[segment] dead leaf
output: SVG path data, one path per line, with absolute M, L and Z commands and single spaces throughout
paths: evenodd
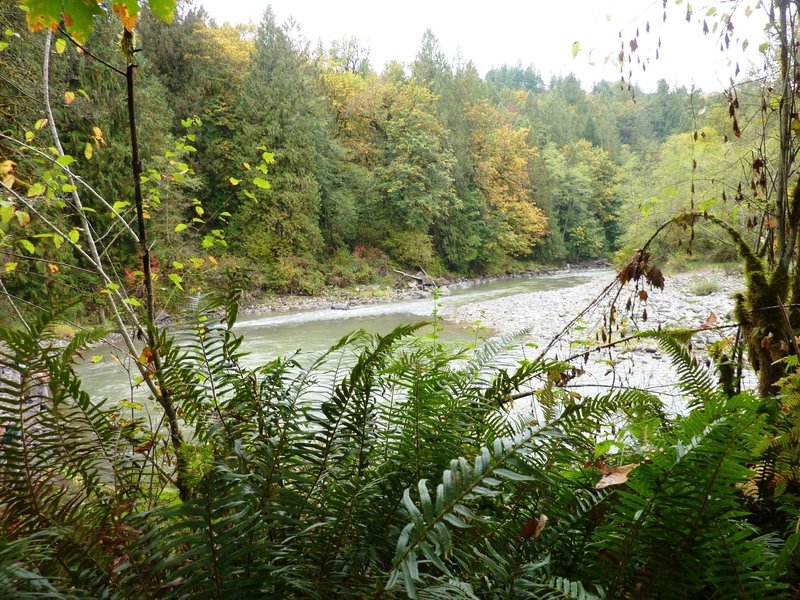
M 639 297 L 640 301 L 645 302 L 648 300 L 648 294 L 646 290 L 640 290 L 639 293 Z
M 705 330 L 710 329 L 714 326 L 718 319 L 715 313 L 711 311 L 708 316 L 705 322 L 700 325 L 700 329 Z
M 617 467 L 604 469 L 600 469 L 604 476 L 594 485 L 595 489 L 603 489 L 610 486 L 617 485 L 621 485 L 627 482 L 628 474 L 638 465 L 634 464 L 630 464 Z
M 47 265 L 49 270 L 52 274 L 55 274 L 59 272 L 59 268 L 56 264 L 52 263 L 48 263 Z
M 151 349 L 149 346 L 145 346 L 138 360 L 142 364 L 151 364 L 153 361 L 153 354 Z
M 520 531 L 519 536 L 525 538 L 531 538 L 538 539 L 548 520 L 548 516 L 541 514 L 538 518 L 534 516 L 529 519 Z

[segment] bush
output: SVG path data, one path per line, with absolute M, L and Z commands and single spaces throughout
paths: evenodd
M 269 290 L 278 293 L 305 295 L 316 295 L 323 289 L 325 284 L 324 277 L 316 267 L 308 264 L 306 260 L 300 257 L 281 257 L 266 269 L 265 283 Z
M 386 248 L 392 258 L 401 265 L 407 267 L 428 269 L 433 265 L 435 254 L 433 241 L 430 235 L 421 232 L 406 231 L 392 234 L 386 242 Z
M 689 284 L 688 290 L 692 295 L 699 296 L 706 296 L 715 293 L 719 291 L 719 284 L 716 279 L 709 277 L 693 277 Z

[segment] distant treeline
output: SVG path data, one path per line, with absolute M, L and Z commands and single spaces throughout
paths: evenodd
M 281 292 L 315 293 L 325 286 L 371 282 L 393 267 L 469 275 L 505 272 L 528 262 L 576 261 L 608 256 L 643 232 L 662 210 L 715 193 L 721 176 L 703 192 L 699 169 L 711 161 L 717 174 L 736 161 L 725 159 L 727 117 L 724 102 L 660 82 L 653 94 L 603 81 L 587 93 L 572 74 L 545 82 L 533 66 L 503 66 L 482 77 L 472 62 L 447 59 L 432 32 L 426 32 L 412 64 L 390 63 L 378 74 L 359 40 L 345 38 L 328 48 L 312 46 L 294 24 L 280 24 L 269 8 L 258 27 L 218 25 L 200 8 L 184 5 L 170 26 L 147 14 L 141 15 L 137 102 L 155 253 L 160 266 L 198 267 L 210 263 L 250 268 L 254 286 Z M 88 55 L 63 41 L 54 48 L 50 90 L 67 152 L 78 160 L 74 167 L 103 197 L 123 208 L 132 196 L 124 81 Z M 3 54 L 4 74 L 0 81 L 0 130 L 22 140 L 27 134 L 47 145 L 41 96 L 42 34 L 27 34 L 22 13 L 7 3 L 1 14 L 9 43 Z M 79 270 L 54 272 L 47 262 L 77 266 L 81 262 L 68 245 L 37 245 L 39 262 L 27 263 L 5 279 L 17 296 L 66 298 L 89 282 Z M 113 64 L 120 62 L 118 24 L 109 18 L 93 32 L 86 49 Z M 131 285 L 135 284 L 137 265 L 132 244 L 103 240 L 127 267 Z M 34 161 L 17 166 L 19 181 L 41 177 Z M 16 230 L 3 223 L 4 248 L 12 247 Z M 2 141 L 0 159 L 18 151 Z M 692 170 L 692 160 L 702 155 L 709 160 Z M 202 277 L 186 275 L 186 285 Z

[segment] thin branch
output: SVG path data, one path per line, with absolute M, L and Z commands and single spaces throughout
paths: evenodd
M 83 53 L 112 71 L 124 77 L 127 73 L 94 54 L 83 45 L 78 42 L 66 31 L 62 25 L 59 25 L 58 29 L 63 36 Z
M 46 159 L 58 167 L 67 174 L 73 184 L 76 182 L 85 188 L 89 193 L 109 210 L 122 224 L 125 228 L 133 237 L 135 242 L 138 243 L 138 237 L 136 233 L 122 215 L 100 194 L 95 189 L 79 176 L 74 173 L 66 166 L 58 162 L 58 160 L 44 152 L 17 139 L 4 134 L 0 132 L 0 139 L 5 139 L 31 151 Z M 61 150 L 59 145 L 58 147 L 63 157 L 63 150 Z
M 21 323 L 22 323 L 26 330 L 30 332 L 31 330 L 30 326 L 24 317 L 19 309 L 2 281 L 2 278 L 0 278 L 0 289 L 13 309 Z

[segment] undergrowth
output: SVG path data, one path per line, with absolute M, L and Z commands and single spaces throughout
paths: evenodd
M 142 418 L 125 419 L 109 404 L 85 394 L 72 367 L 79 349 L 101 334 L 82 334 L 64 350 L 52 344 L 54 322 L 38 321 L 29 332 L 0 329 L 0 415 L 4 430 L 0 468 L 0 596 L 11 598 L 745 598 L 785 597 L 796 582 L 798 514 L 787 456 L 797 451 L 794 423 L 776 423 L 773 415 L 796 411 L 795 399 L 780 407 L 746 394 L 728 398 L 695 362 L 683 341 L 664 332 L 650 332 L 675 363 L 691 412 L 668 420 L 657 397 L 638 390 L 613 391 L 600 397 L 578 397 L 559 387 L 564 364 L 542 360 L 501 367 L 512 338 L 472 351 L 453 351 L 432 340 L 413 337 L 420 325 L 403 326 L 382 337 L 355 331 L 324 353 L 283 357 L 252 370 L 241 365 L 241 339 L 233 332 L 239 297 L 233 292 L 225 299 L 197 301 L 192 332 L 178 345 L 164 338 L 162 385 L 167 386 L 187 435 L 181 451 L 189 472 L 190 497 L 179 501 L 173 482 L 176 459 L 163 426 Z M 538 413 L 511 409 L 510 396 L 531 388 Z M 612 427 L 625 443 L 624 457 L 603 443 Z M 785 474 L 774 489 L 775 465 Z

